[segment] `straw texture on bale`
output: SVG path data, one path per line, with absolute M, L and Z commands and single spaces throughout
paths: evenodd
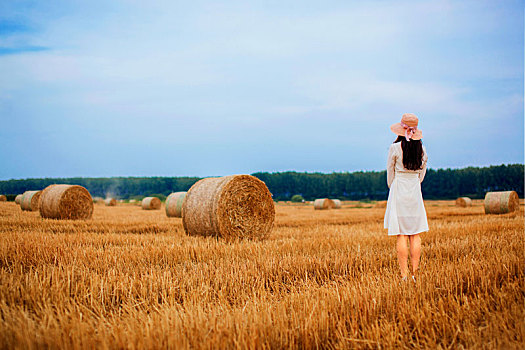
M 333 205 L 332 209 L 341 209 L 342 205 L 341 201 L 338 199 L 332 199 Z
M 42 191 L 26 191 L 22 196 L 20 203 L 21 209 L 25 211 L 38 211 L 39 209 L 41 195 Z
M 174 192 L 169 195 L 166 199 L 166 215 L 169 217 L 176 217 L 181 218 L 182 216 L 182 206 L 187 192 Z
M 15 198 L 15 203 L 19 205 L 20 205 L 22 197 L 22 194 L 18 194 Z
M 387 204 L 387 201 L 378 201 L 377 203 L 376 201 L 375 208 L 386 208 Z
M 161 207 L 161 202 L 159 198 L 155 197 L 145 197 L 142 201 L 142 208 L 145 210 L 159 210 Z
M 107 198 L 104 200 L 105 206 L 116 206 L 117 204 L 117 200 L 114 198 Z
M 314 209 L 317 210 L 322 210 L 329 209 L 334 207 L 333 201 L 331 199 L 325 198 L 321 198 L 323 199 L 315 199 L 314 204 Z
M 44 189 L 42 192 L 40 200 L 40 215 L 45 218 L 60 219 L 88 219 L 92 217 L 94 205 L 90 194 L 86 188 L 78 185 L 73 185 L 59 184 L 57 185 L 51 185 Z
M 515 211 L 519 209 L 519 197 L 515 191 L 503 191 L 501 192 L 487 192 L 484 201 L 484 208 L 486 214 L 502 214 L 511 212 Z
M 468 207 L 472 206 L 472 202 L 471 198 L 467 197 L 460 197 L 456 199 L 456 206 L 463 207 Z
M 229 241 L 241 239 L 264 239 L 268 237 L 273 227 L 275 216 L 275 207 L 270 193 L 264 182 L 251 175 L 233 175 L 219 178 L 205 178 L 195 183 L 186 194 L 182 210 L 182 219 L 185 232 L 190 235 L 217 236 Z
M 4 202 L 7 201 L 7 197 L 4 195 L 0 195 L 0 202 Z

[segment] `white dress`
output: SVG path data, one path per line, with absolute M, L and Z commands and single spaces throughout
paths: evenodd
M 403 167 L 401 141 L 391 145 L 389 151 L 387 165 L 387 182 L 390 189 L 387 204 L 384 220 L 384 228 L 388 230 L 388 235 L 412 235 L 427 231 L 429 230 L 425 208 L 421 191 L 421 183 L 425 176 L 428 157 L 425 149 L 423 146 L 423 160 L 422 169 L 416 171 L 408 170 Z

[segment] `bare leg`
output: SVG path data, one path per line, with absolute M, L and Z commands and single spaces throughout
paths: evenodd
M 397 238 L 397 242 L 396 246 L 398 258 L 398 262 L 400 267 L 401 273 L 401 277 L 406 278 L 408 274 L 408 257 L 407 236 L 405 235 L 398 235 Z
M 421 239 L 419 234 L 409 236 L 410 244 L 410 253 L 412 269 L 412 275 L 415 275 L 417 271 L 420 259 L 421 253 Z

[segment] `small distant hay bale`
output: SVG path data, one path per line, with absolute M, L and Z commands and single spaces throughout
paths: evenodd
M 137 203 L 137 200 L 133 199 L 131 199 L 130 198 L 129 203 Z
M 7 201 L 7 197 L 4 195 L 0 195 L 0 202 L 6 202 Z
M 142 201 L 141 206 L 142 204 L 142 209 L 147 210 L 159 210 L 161 207 L 161 202 L 159 198 L 155 197 L 145 197 Z
M 314 209 L 317 210 L 324 210 L 329 209 L 334 207 L 334 204 L 332 200 L 327 198 L 322 198 L 320 199 L 315 199 L 314 204 Z
M 28 191 L 24 192 L 20 201 L 20 205 L 22 210 L 27 211 L 37 211 L 39 210 L 40 202 L 42 191 L 38 190 L 39 191 Z
M 472 202 L 471 198 L 467 197 L 460 197 L 456 199 L 456 206 L 461 207 L 468 207 L 472 206 Z
M 332 199 L 333 205 L 332 209 L 341 209 L 342 205 L 341 201 L 338 199 Z
M 105 206 L 116 206 L 117 204 L 117 200 L 114 198 L 107 198 L 104 200 Z
M 98 197 L 93 197 L 93 203 L 103 203 L 105 202 L 104 198 L 100 197 L 96 196 Z
M 15 203 L 19 205 L 20 205 L 21 201 L 23 195 L 22 194 L 18 194 L 15 198 Z
M 485 214 L 502 214 L 511 212 L 515 211 L 519 209 L 519 199 L 518 194 L 514 191 L 503 191 L 499 192 L 487 192 L 484 200 L 484 204 Z
M 186 196 L 187 192 L 174 192 L 169 195 L 166 199 L 166 205 L 165 209 L 166 211 L 166 215 L 169 217 L 174 217 L 181 218 L 182 216 L 182 208 L 185 196 Z
M 379 201 L 375 203 L 374 207 L 377 208 L 386 208 L 387 204 L 387 201 Z
M 213 236 L 220 237 L 228 241 L 232 241 L 240 239 L 264 239 L 268 237 L 273 227 L 275 216 L 275 209 L 271 194 L 264 182 L 251 175 L 233 175 L 224 177 L 203 179 L 195 183 L 186 194 L 182 210 L 182 219 L 185 232 L 189 235 Z
M 43 218 L 62 219 L 88 219 L 92 217 L 94 207 L 92 197 L 86 188 L 78 185 L 57 184 L 46 187 L 42 192 L 40 200 L 40 214 Z

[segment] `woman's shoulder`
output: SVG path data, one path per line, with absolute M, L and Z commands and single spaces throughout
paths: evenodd
M 401 150 L 401 142 L 397 142 L 392 144 L 391 144 L 389 148 L 390 151 L 393 151 L 397 153 L 397 151 Z

